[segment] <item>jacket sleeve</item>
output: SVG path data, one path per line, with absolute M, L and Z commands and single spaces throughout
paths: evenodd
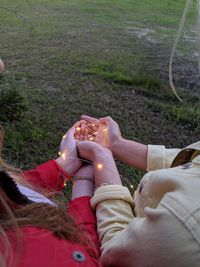
M 148 171 L 161 169 L 165 168 L 169 168 L 171 166 L 172 162 L 181 149 L 176 148 L 170 149 L 166 149 L 165 146 L 161 145 L 148 145 L 147 164 L 147 169 Z
M 70 178 L 70 177 L 59 165 L 55 160 L 51 160 L 44 163 L 31 170 L 24 171 L 22 174 L 23 177 L 26 181 L 34 186 L 49 190 L 53 190 L 58 191 L 62 190 L 64 187 L 64 182 L 65 180 Z
M 89 236 L 91 240 L 92 244 L 90 245 L 89 244 L 88 250 L 92 250 L 91 246 L 94 248 L 94 252 L 97 258 L 99 258 L 100 252 L 100 245 L 99 238 L 97 232 L 96 217 L 95 213 L 91 207 L 90 200 L 91 198 L 88 196 L 84 196 L 82 197 L 76 198 L 68 203 L 67 210 L 68 214 L 75 220 L 76 225 L 82 230 L 86 233 L 87 237 Z
M 97 226 L 101 244 L 101 262 L 104 267 L 125 267 L 158 266 L 174 266 L 174 262 L 181 261 L 185 248 L 181 245 L 187 243 L 186 240 L 190 238 L 187 234 L 183 226 L 176 222 L 179 221 L 166 209 L 160 205 L 156 209 L 148 208 L 145 209 L 145 217 L 134 217 L 132 210 L 133 201 L 128 191 L 124 188 L 117 185 L 108 185 L 96 190 L 95 194 L 91 200 L 92 207 L 96 209 L 97 222 Z M 184 266 L 188 266 L 188 261 Z M 183 266 L 180 264 L 176 266 Z

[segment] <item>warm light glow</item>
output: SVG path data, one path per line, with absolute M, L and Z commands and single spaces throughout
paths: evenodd
M 65 160 L 66 158 L 66 154 L 64 153 L 60 156 Z
M 94 132 L 94 135 L 97 135 L 97 132 Z
M 93 123 L 92 126 L 93 127 L 96 125 Z
M 64 183 L 64 187 L 68 186 L 67 185 L 67 181 L 65 179 Z
M 92 137 L 90 137 L 89 140 L 92 141 L 95 139 Z
M 97 163 L 97 167 L 100 171 L 103 167 L 103 166 L 100 162 L 98 165 Z
M 76 131 L 80 131 L 81 129 L 82 128 L 78 127 L 77 126 Z
M 66 133 L 63 137 L 63 139 L 66 138 Z
M 58 155 L 61 156 L 61 152 L 59 150 Z
M 106 128 L 104 128 L 103 131 L 104 133 L 106 130 Z
M 131 183 L 130 187 L 133 189 L 134 187 Z

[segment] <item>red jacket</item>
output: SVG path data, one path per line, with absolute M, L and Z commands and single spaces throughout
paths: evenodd
M 79 267 L 92 267 L 96 266 L 100 267 L 101 265 L 98 260 L 91 257 L 83 246 L 61 239 L 60 239 L 47 230 L 27 225 L 26 227 L 20 228 L 22 240 L 22 251 L 18 250 L 20 249 L 19 244 L 17 244 L 16 235 L 13 230 L 9 230 L 7 234 L 13 248 L 13 255 L 14 262 L 17 261 L 16 267 Z M 40 186 L 47 189 L 52 189 L 61 190 L 63 187 L 63 174 L 66 178 L 66 175 L 64 172 L 54 160 L 52 160 L 39 166 L 32 170 L 24 172 L 24 174 L 28 181 L 37 186 Z M 75 198 L 74 200 L 69 202 L 67 212 L 74 217 L 77 223 L 82 227 L 84 227 L 94 242 L 94 248 L 99 256 L 99 242 L 96 230 L 96 218 L 90 206 L 90 197 L 85 197 Z M 11 261 L 7 267 L 15 266 Z

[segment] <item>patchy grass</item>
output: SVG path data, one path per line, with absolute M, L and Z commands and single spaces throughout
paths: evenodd
M 183 91 L 180 87 L 178 91 L 185 102 L 182 106 L 168 88 L 167 73 L 169 57 L 176 31 L 183 9 L 184 1 L 161 0 L 141 1 L 101 0 L 97 1 L 85 0 L 45 0 L 8 0 L 0 5 L 0 54 L 5 63 L 6 71 L 5 76 L 0 81 L 1 122 L 6 133 L 4 156 L 9 162 L 22 167 L 32 167 L 51 158 L 56 157 L 61 136 L 83 113 L 99 117 L 110 115 L 119 123 L 124 137 L 147 143 L 163 143 L 169 146 L 183 146 L 195 141 L 199 138 L 198 126 L 199 122 L 198 96 L 190 91 Z M 141 176 L 141 174 L 118 163 L 121 175 L 128 178 Z M 181 77 L 186 80 L 192 75 L 186 75 L 174 65 L 174 75 L 175 83 Z M 186 32 L 193 29 L 194 15 L 194 8 L 192 8 L 187 23 Z M 189 47 L 192 52 L 195 45 L 191 42 L 187 47 L 185 41 L 179 47 L 186 55 Z

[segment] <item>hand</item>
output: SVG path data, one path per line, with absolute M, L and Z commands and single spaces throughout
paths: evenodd
M 84 158 L 93 162 L 94 169 L 95 175 L 95 185 L 98 189 L 102 184 L 120 184 L 121 186 L 121 180 L 114 160 L 111 151 L 94 142 L 88 141 L 78 141 L 77 144 L 79 155 Z
M 94 141 L 109 149 L 114 153 L 114 149 L 115 147 L 120 141 L 122 139 L 120 130 L 118 124 L 110 117 L 109 116 L 104 118 L 98 119 L 90 117 L 86 115 L 82 115 L 81 117 L 82 121 L 85 121 L 89 125 L 90 131 L 88 129 L 85 133 L 85 136 L 83 133 L 83 140 L 85 140 L 87 136 L 88 141 L 89 140 Z
M 63 137 L 61 142 L 60 147 L 59 153 L 60 157 L 56 159 L 57 163 L 70 175 L 74 174 L 74 172 L 75 172 L 80 168 L 81 164 L 80 160 L 78 158 L 77 152 L 76 141 L 74 138 L 75 128 L 77 127 L 77 123 L 72 127 L 71 127 Z
M 112 157 L 112 154 L 110 150 L 106 148 L 103 147 L 97 143 L 89 141 L 79 141 L 77 142 L 77 146 L 79 153 L 79 155 L 80 157 L 90 161 L 95 162 L 97 157 L 100 155 L 102 156 L 104 155 L 106 157 L 108 155 Z

